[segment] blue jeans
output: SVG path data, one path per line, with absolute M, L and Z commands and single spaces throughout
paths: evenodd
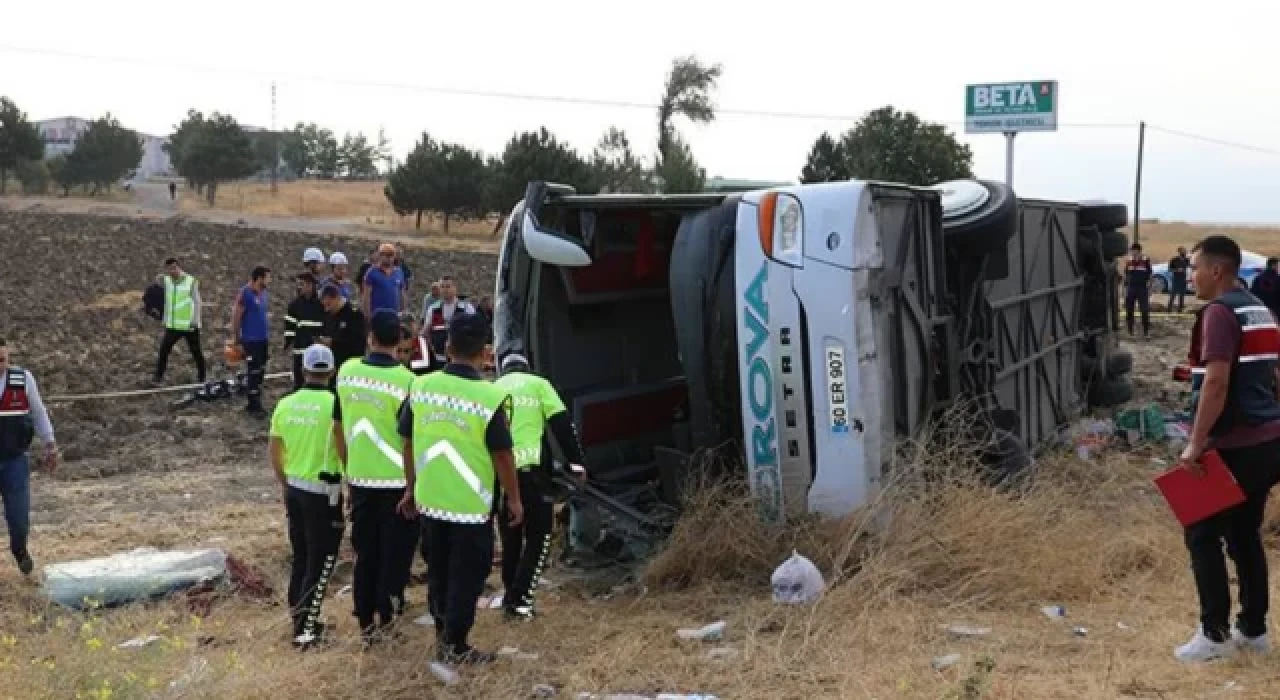
M 26 553 L 29 530 L 30 512 L 29 460 L 26 454 L 14 457 L 0 459 L 0 496 L 2 496 L 5 518 L 9 534 L 11 552 L 16 557 Z

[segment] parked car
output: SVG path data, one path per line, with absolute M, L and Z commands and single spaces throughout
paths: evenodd
M 1253 279 L 1265 269 L 1267 257 L 1248 251 L 1242 251 L 1242 263 L 1239 273 L 1239 279 L 1247 287 L 1252 284 Z M 1172 279 L 1167 263 L 1161 263 L 1153 266 L 1152 292 L 1156 294 L 1166 294 L 1171 288 Z M 1194 293 L 1194 285 L 1188 276 L 1188 293 Z

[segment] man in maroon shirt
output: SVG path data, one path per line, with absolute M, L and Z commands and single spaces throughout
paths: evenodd
M 1226 236 L 1209 236 L 1195 248 L 1192 268 L 1196 295 L 1209 303 L 1201 311 L 1192 332 L 1190 360 L 1192 367 L 1192 431 L 1178 465 L 1202 475 L 1201 456 L 1209 449 L 1217 450 L 1246 495 L 1246 502 L 1185 528 L 1185 534 L 1201 609 L 1201 627 L 1188 643 L 1176 648 L 1175 657 L 1185 662 L 1204 662 L 1223 658 L 1241 650 L 1263 652 L 1270 650 L 1265 621 L 1269 604 L 1267 561 L 1260 530 L 1269 490 L 1280 480 L 1280 385 L 1276 379 L 1280 358 L 1280 330 L 1272 313 L 1260 300 L 1236 285 L 1242 256 L 1238 245 Z M 1234 629 L 1230 627 L 1231 602 L 1223 542 L 1236 567 L 1241 611 Z

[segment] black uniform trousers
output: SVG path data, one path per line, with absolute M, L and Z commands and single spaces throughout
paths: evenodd
M 1135 325 L 1135 305 L 1140 310 L 1142 327 L 1145 336 L 1150 330 L 1150 291 L 1145 287 L 1127 290 L 1125 305 L 1127 330 L 1132 336 Z
M 353 591 L 355 613 L 362 630 L 369 631 L 376 622 L 388 626 L 404 608 L 404 594 L 415 549 L 419 525 L 415 519 L 407 519 L 395 510 L 403 494 L 403 488 L 375 488 L 351 486 L 352 518 L 351 542 L 356 555 L 354 570 Z
M 554 516 L 554 500 L 550 492 L 549 478 L 546 472 L 538 467 L 518 471 L 519 486 L 524 513 L 523 523 L 513 527 L 508 524 L 510 516 L 506 508 L 499 509 L 499 518 L 502 546 L 502 580 L 505 588 L 503 606 L 510 610 L 531 610 L 534 603 L 534 596 L 541 574 L 549 562 Z
M 1201 609 L 1201 623 L 1204 634 L 1215 641 L 1224 641 L 1228 638 L 1231 603 L 1228 574 L 1223 551 L 1224 540 L 1227 553 L 1235 563 L 1241 608 L 1237 623 L 1240 632 L 1252 638 L 1266 633 L 1266 617 L 1269 605 L 1267 559 L 1260 531 L 1269 491 L 1280 481 L 1280 439 L 1259 445 L 1235 449 L 1221 449 L 1219 453 L 1246 495 L 1246 502 L 1185 528 L 1184 535 L 1190 557 Z
M 330 504 L 329 496 L 287 487 L 285 499 L 289 539 L 292 551 L 292 562 L 288 592 L 288 602 L 293 622 L 293 633 L 295 637 L 305 632 L 316 633 L 323 599 L 335 565 L 344 528 L 341 501 L 335 506 Z
M 265 370 L 268 358 L 268 341 L 243 341 L 242 346 L 245 354 L 246 370 L 246 390 L 249 409 L 262 409 L 261 387 L 265 376 Z
M 169 356 L 175 344 L 180 340 L 185 339 L 192 356 L 197 371 L 198 383 L 206 382 L 206 365 L 201 346 L 199 327 L 185 331 L 180 331 L 172 329 L 166 329 L 162 338 L 154 375 L 157 381 L 162 380 L 166 372 Z
M 429 558 L 427 571 L 428 605 L 435 622 L 438 637 L 446 652 L 462 654 L 469 649 L 468 637 L 475 620 L 477 604 L 492 565 L 494 536 L 492 520 L 477 524 L 465 524 L 424 517 L 422 519 L 423 535 Z
M 1180 313 L 1184 312 L 1188 284 L 1185 276 L 1172 275 L 1167 311 L 1171 313 L 1175 312 Z

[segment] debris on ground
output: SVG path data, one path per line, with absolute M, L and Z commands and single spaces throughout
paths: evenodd
M 817 566 L 810 560 L 793 549 L 793 554 L 776 568 L 771 577 L 774 602 L 786 604 L 807 604 L 816 601 L 822 594 L 825 589 L 825 581 Z
M 44 568 L 44 590 L 48 598 L 55 603 L 77 610 L 89 607 L 121 605 L 163 596 L 204 584 L 224 580 L 228 571 L 228 557 L 221 549 L 179 550 L 164 551 L 145 547 L 100 558 L 52 564 Z
M 430 613 L 426 613 L 414 619 L 414 623 L 421 626 L 425 626 L 434 627 L 434 619 Z
M 558 693 L 558 689 L 554 686 L 546 684 L 535 684 L 531 692 L 531 697 L 540 699 L 557 697 Z
M 1072 630 L 1073 635 L 1077 637 L 1086 637 L 1088 634 L 1088 629 L 1080 626 L 1075 626 Z
M 992 632 L 991 628 L 983 627 L 976 627 L 965 625 L 960 625 L 944 625 L 942 628 L 948 633 L 954 636 L 964 638 L 971 638 L 987 636 Z
M 706 642 L 715 641 L 720 641 L 723 637 L 728 624 L 725 621 L 721 620 L 709 624 L 700 628 L 685 628 L 677 630 L 677 637 L 684 640 L 693 640 Z
M 444 664 L 439 662 L 430 662 L 429 667 L 430 673 L 447 686 L 452 686 L 457 684 L 461 681 L 461 677 L 455 670 Z
M 145 635 L 147 636 L 138 637 L 128 640 L 117 645 L 116 648 L 120 649 L 143 648 L 161 640 L 161 637 L 154 635 Z
M 226 558 L 226 568 L 227 574 L 221 581 L 207 581 L 190 588 L 186 594 L 188 607 L 192 614 L 201 617 L 207 617 L 211 611 L 213 604 L 219 600 L 235 595 L 257 600 L 266 600 L 272 598 L 273 590 L 262 574 L 234 556 L 229 554 Z
M 1066 612 L 1064 607 L 1060 605 L 1054 605 L 1050 606 L 1045 606 L 1041 608 L 1042 613 L 1051 619 L 1060 619 L 1066 617 Z
M 962 659 L 962 655 L 955 653 L 942 656 L 936 657 L 931 661 L 931 668 L 936 671 L 941 671 L 951 667 L 959 663 Z

